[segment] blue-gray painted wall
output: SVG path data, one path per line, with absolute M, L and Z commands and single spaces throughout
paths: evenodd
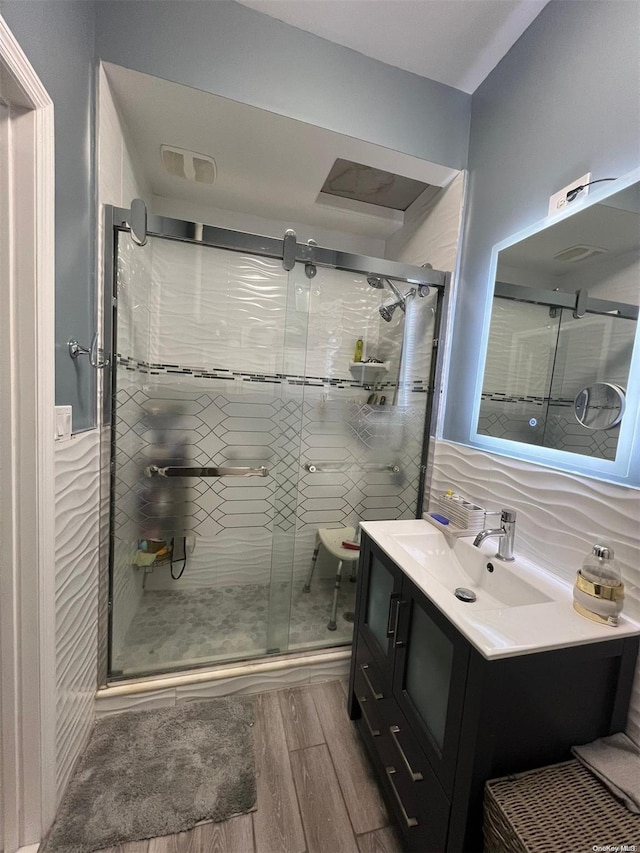
M 458 168 L 466 164 L 470 98 L 461 92 L 393 68 L 230 2 L 148 2 L 69 0 L 50 2 L 0 0 L 0 9 L 54 100 L 56 115 L 56 283 L 56 402 L 74 405 L 74 430 L 92 424 L 92 376 L 85 359 L 76 368 L 67 355 L 65 344 L 70 334 L 88 341 L 93 329 L 94 223 L 92 169 L 93 56 L 219 94 Z M 473 96 L 468 164 L 470 172 L 466 229 L 445 424 L 446 438 L 468 440 L 470 405 L 491 246 L 546 214 L 548 195 L 588 169 L 594 177 L 622 174 L 639 163 L 637 3 L 615 0 L 553 0 Z
M 381 63 L 227 0 L 187 0 L 152 2 L 145 0 L 0 0 L 0 10 L 54 101 L 56 141 L 56 403 L 73 405 L 74 432 L 94 425 L 95 374 L 84 357 L 75 362 L 68 357 L 66 342 L 71 336 L 88 345 L 94 330 L 94 258 L 93 103 L 95 59 L 105 60 L 269 110 L 455 168 L 466 166 L 471 102 L 468 94 Z
M 456 301 L 451 364 L 447 393 L 444 438 L 465 443 L 469 441 L 472 402 L 486 295 L 493 282 L 487 280 L 492 246 L 547 216 L 549 195 L 590 170 L 593 178 L 621 176 L 640 165 L 640 6 L 635 2 L 576 0 L 550 2 L 473 96 L 469 159 L 469 183 L 459 292 Z
M 88 0 L 57 0 L 53 2 L 0 0 L 0 11 L 54 102 L 55 130 L 56 312 L 56 403 L 73 405 L 73 431 L 89 428 L 95 421 L 95 371 L 90 368 L 86 356 L 74 361 L 69 357 L 66 343 L 72 336 L 88 346 L 95 327 L 94 280 L 94 213 L 93 146 L 94 4 Z
M 148 2 L 144 0 L 99 0 L 96 9 L 96 56 L 101 59 L 206 91 L 455 168 L 466 166 L 471 97 L 463 92 L 385 64 L 227 0 Z

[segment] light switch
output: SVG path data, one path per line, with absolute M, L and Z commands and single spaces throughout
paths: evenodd
M 71 439 L 72 435 L 72 406 L 55 406 L 55 441 L 65 441 Z

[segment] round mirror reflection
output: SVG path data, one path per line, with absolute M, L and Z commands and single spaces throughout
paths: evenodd
M 625 405 L 625 392 L 623 388 L 612 383 L 598 382 L 584 388 L 579 392 L 574 401 L 574 413 L 578 422 L 588 429 L 595 430 L 609 429 L 619 424 L 624 413 Z

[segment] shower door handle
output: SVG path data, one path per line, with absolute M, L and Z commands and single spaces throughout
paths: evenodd
M 202 477 L 213 478 L 230 476 L 245 477 L 255 476 L 266 477 L 269 473 L 269 469 L 264 466 L 258 468 L 242 467 L 195 467 L 173 466 L 161 467 L 152 465 L 144 468 L 144 474 L 148 477 L 187 477 L 198 478 Z

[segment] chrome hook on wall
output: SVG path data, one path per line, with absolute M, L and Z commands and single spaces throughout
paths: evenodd
M 109 359 L 101 359 L 98 347 L 98 335 L 96 332 L 92 340 L 91 346 L 87 347 L 80 345 L 76 339 L 70 339 L 67 343 L 70 357 L 75 360 L 81 355 L 85 354 L 89 355 L 90 365 L 96 369 L 103 369 L 109 365 Z

